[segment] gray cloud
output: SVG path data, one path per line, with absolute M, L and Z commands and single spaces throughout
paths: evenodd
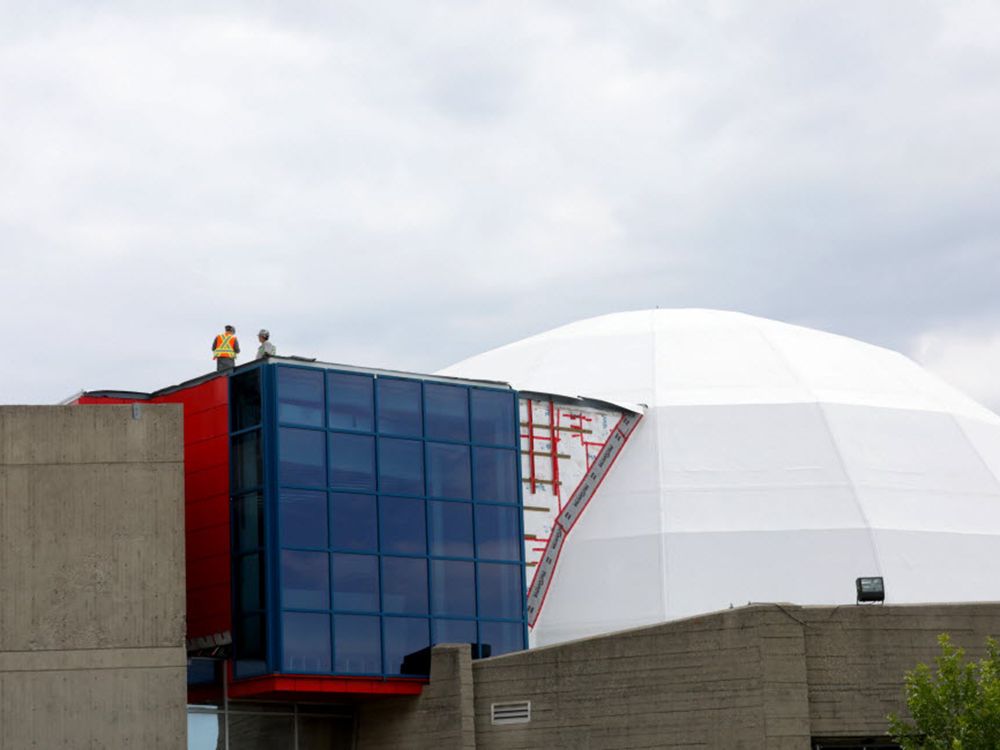
M 242 3 L 102 4 L 36 3 L 0 14 L 0 285 L 9 347 L 19 361 L 0 372 L 0 401 L 52 402 L 80 387 L 156 388 L 209 370 L 208 341 L 222 323 L 235 322 L 249 344 L 256 327 L 269 326 L 280 350 L 342 361 L 426 370 L 570 320 L 620 309 L 660 305 L 739 309 L 832 330 L 914 353 L 961 351 L 939 369 L 977 389 L 979 380 L 952 374 L 971 367 L 969 327 L 989 343 L 1000 319 L 999 157 L 994 134 L 1000 115 L 1000 10 L 982 2 L 668 3 L 618 3 Z

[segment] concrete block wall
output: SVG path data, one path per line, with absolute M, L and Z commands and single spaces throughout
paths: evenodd
M 937 636 L 945 632 L 974 659 L 984 655 L 986 636 L 1000 637 L 1000 604 L 849 606 L 835 608 L 801 608 L 796 615 L 803 620 L 806 645 L 806 668 L 809 693 L 810 719 L 813 735 L 820 737 L 884 733 L 887 713 L 903 713 L 903 674 L 920 662 L 932 665 L 939 652 Z
M 810 750 L 812 738 L 882 736 L 887 730 L 886 714 L 904 711 L 903 673 L 920 662 L 932 663 L 938 652 L 937 634 L 947 632 L 974 657 L 982 654 L 986 636 L 1000 636 L 1000 603 L 908 606 L 801 607 L 787 604 L 761 604 L 469 663 L 467 648 L 437 647 L 430 683 L 422 696 L 375 703 L 361 707 L 358 748 L 478 748 L 482 750 L 525 750 L 542 747 L 587 750 L 610 748 L 700 748 Z M 495 726 L 491 722 L 492 703 L 531 701 L 531 723 Z
M 107 747 L 184 748 L 186 741 L 186 658 L 184 646 L 184 576 L 182 419 L 180 406 L 133 406 L 0 407 L 0 750 L 31 748 L 103 748 Z
M 473 711 L 473 678 L 470 645 L 439 645 L 432 649 L 430 682 L 419 697 L 380 699 L 362 705 L 358 714 L 356 750 L 395 750 L 400 747 L 415 750 L 472 750 L 476 747 Z
M 582 749 L 692 747 L 760 748 L 771 747 L 808 748 L 808 705 L 805 691 L 802 636 L 779 610 L 759 608 L 721 613 L 549 647 L 474 663 L 477 747 L 513 749 L 546 747 Z M 532 716 L 530 724 L 492 726 L 490 719 L 491 703 L 530 699 Z

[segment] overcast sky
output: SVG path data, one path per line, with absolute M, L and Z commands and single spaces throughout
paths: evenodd
M 258 327 L 269 327 L 279 351 L 356 364 L 432 371 L 464 357 L 582 317 L 650 306 L 734 309 L 829 330 L 902 350 L 996 409 L 1000 402 L 1000 8 L 996 1 L 654 2 L 641 0 L 456 2 L 64 2 L 0 0 L 0 293 L 6 366 L 0 368 L 0 403 L 53 403 L 83 388 L 156 389 L 212 370 L 209 341 L 223 324 L 233 322 L 251 351 Z

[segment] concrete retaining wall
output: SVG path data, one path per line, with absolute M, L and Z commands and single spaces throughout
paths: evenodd
M 812 738 L 879 736 L 887 731 L 886 713 L 903 711 L 903 673 L 919 662 L 932 662 L 938 651 L 937 634 L 947 632 L 974 657 L 982 653 L 986 635 L 1000 635 L 1000 604 L 820 607 L 762 604 L 474 662 L 465 668 L 469 648 L 436 647 L 431 682 L 422 697 L 374 704 L 362 708 L 358 748 L 476 748 L 488 750 L 635 748 L 700 748 L 810 750 Z M 531 723 L 492 725 L 491 704 L 512 701 L 531 701 Z M 470 739 L 467 707 L 471 704 L 475 731 Z
M 0 407 L 0 749 L 142 747 L 179 749 L 186 746 L 186 659 L 184 647 L 184 575 L 182 421 L 180 406 L 140 406 L 136 413 L 131 406 Z

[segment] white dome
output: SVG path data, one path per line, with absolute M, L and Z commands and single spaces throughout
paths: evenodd
M 441 374 L 508 381 L 518 388 L 647 405 L 647 413 L 566 542 L 532 637 L 540 645 L 762 600 L 804 604 L 853 604 L 856 576 L 883 575 L 888 603 L 1000 600 L 1000 418 L 897 353 L 840 336 L 736 313 L 700 310 L 657 310 L 614 314 L 577 322 L 473 357 L 443 370 Z

